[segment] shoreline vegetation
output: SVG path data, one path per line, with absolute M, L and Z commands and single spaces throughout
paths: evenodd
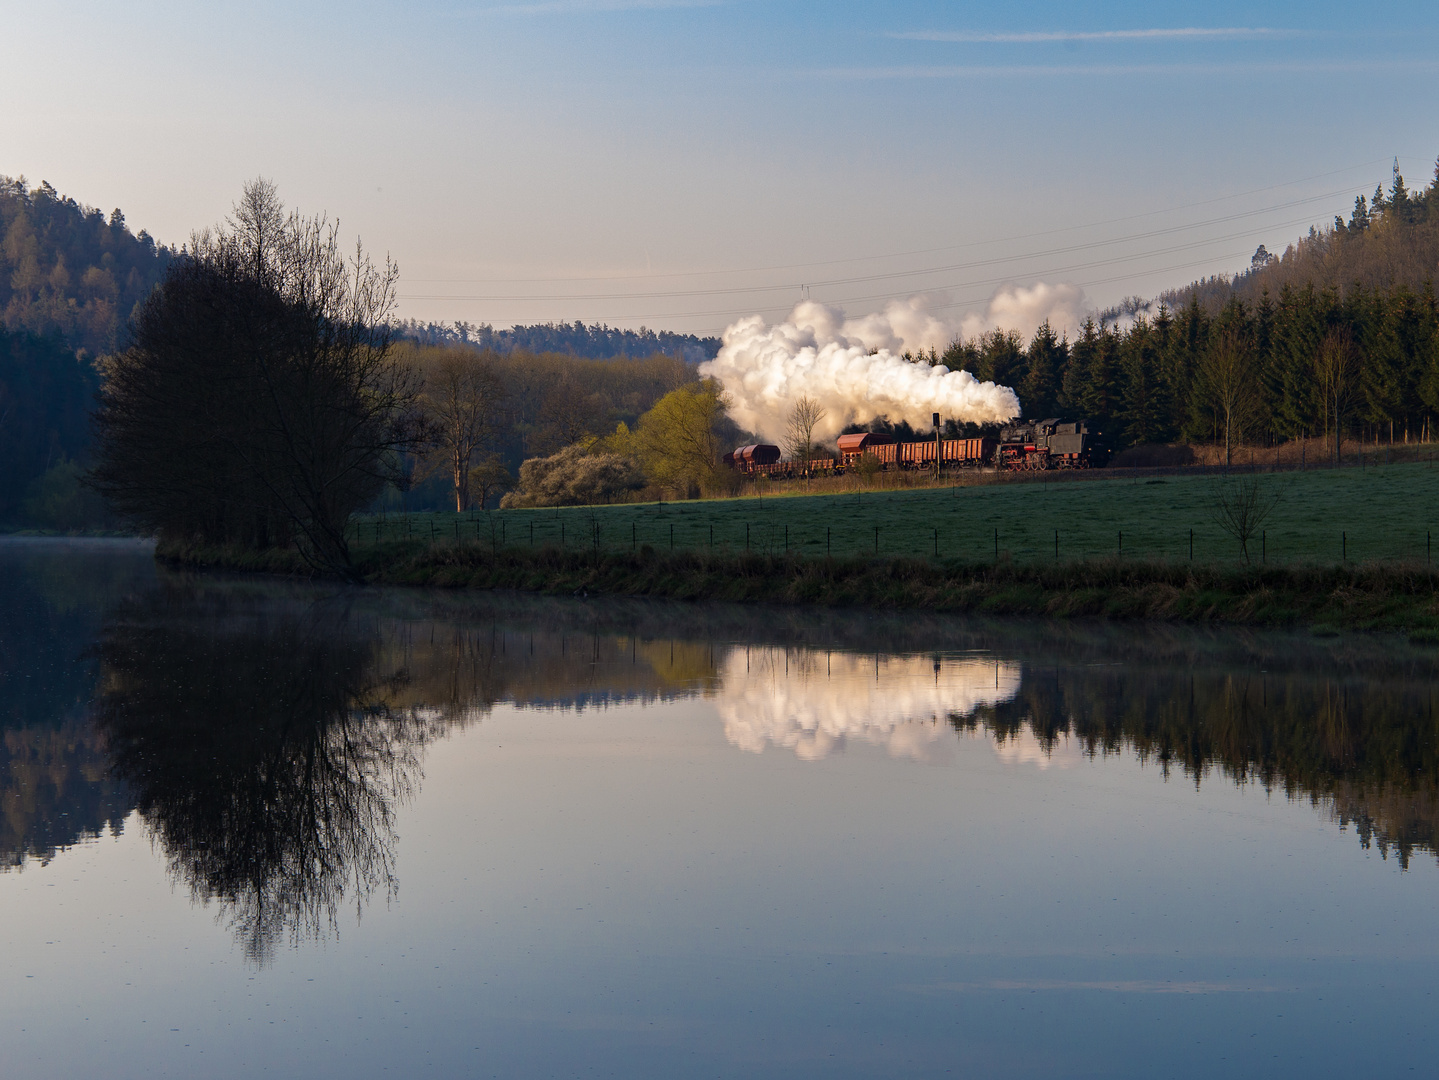
M 658 552 L 647 546 L 636 552 L 563 550 L 548 546 L 533 549 L 441 540 L 385 542 L 356 549 L 355 564 L 365 584 L 453 589 L 514 590 L 553 595 L 615 595 L 661 599 L 1066 619 L 1151 620 L 1220 625 L 1310 628 L 1319 637 L 1345 630 L 1404 632 L 1417 644 L 1439 644 L 1439 572 L 1421 563 L 1402 562 L 1338 565 L 1231 566 L 1109 557 L 1042 564 L 954 559 L 832 557 L 696 551 Z M 172 567 L 310 577 L 314 572 L 294 551 L 160 542 L 155 557 Z

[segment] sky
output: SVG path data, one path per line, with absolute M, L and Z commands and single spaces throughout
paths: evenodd
M 206 4 L 73 2 L 62 5 L 0 2 L 0 174 L 43 181 L 172 245 L 224 216 L 249 178 L 270 177 L 290 206 L 339 218 L 343 231 L 401 266 L 401 317 L 495 325 L 576 320 L 714 335 L 749 313 L 773 322 L 806 297 L 860 316 L 912 295 L 949 324 L 974 328 L 1018 295 L 1062 295 L 1072 313 L 1243 268 L 1260 242 L 1275 251 L 1388 180 L 1395 157 L 1412 187 L 1431 181 L 1439 145 L 1439 5 L 1416 3 L 886 3 L 737 0 L 560 0 Z

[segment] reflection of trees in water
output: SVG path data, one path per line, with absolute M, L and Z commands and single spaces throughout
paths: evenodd
M 127 542 L 56 540 L 11 540 L 0 543 L 0 872 L 22 866 L 31 858 L 45 864 L 59 851 L 107 832 L 118 833 L 131 806 L 127 791 L 110 776 L 103 743 L 95 734 L 86 715 L 96 678 L 96 664 L 86 653 L 99 627 L 103 606 L 154 577 L 153 561 L 147 548 Z
M 148 827 L 169 860 L 171 871 L 202 901 L 216 900 L 251 958 L 261 962 L 281 939 L 319 936 L 334 928 L 339 907 L 348 898 L 359 909 L 377 888 L 394 891 L 395 807 L 414 790 L 420 776 L 419 750 L 434 731 L 413 712 L 391 707 L 390 698 L 404 684 L 404 674 L 376 669 L 376 630 L 332 605 L 210 603 L 167 609 L 163 598 L 149 608 L 125 610 L 101 637 L 102 687 L 96 706 L 96 724 L 108 741 L 115 773 L 129 785 Z
M 24 866 L 32 858 L 45 865 L 61 850 L 107 833 L 118 836 L 131 806 L 126 788 L 110 776 L 104 745 L 87 722 L 71 719 L 59 724 L 0 729 L 0 872 Z
M 1197 784 L 1216 770 L 1241 784 L 1251 783 L 1326 807 L 1342 826 L 1354 825 L 1365 847 L 1374 842 L 1386 856 L 1392 848 L 1405 868 L 1416 849 L 1439 854 L 1439 727 L 1434 710 L 1434 683 L 1427 678 L 1367 679 L 1351 672 L 1230 670 L 1208 667 L 1193 669 L 1136 665 L 1072 668 L 1028 664 L 1019 696 L 1014 701 L 951 720 L 961 731 L 983 728 L 1001 740 L 1029 729 L 1046 748 L 1071 737 L 1090 755 L 1133 750 L 1143 760 L 1158 763 L 1167 776 L 1176 767 Z
M 911 665 L 917 691 L 931 692 L 933 668 L 922 656 L 937 650 L 958 657 L 988 657 L 1004 671 L 1023 667 L 1017 696 L 949 719 L 960 730 L 983 729 L 1000 741 L 1029 730 L 1043 747 L 1071 737 L 1088 754 L 1129 752 L 1200 782 L 1215 772 L 1313 803 L 1406 866 L 1416 849 L 1439 854 L 1439 737 L 1432 699 L 1439 663 L 1433 651 L 1383 637 L 1352 636 L 1332 641 L 1291 633 L 1153 625 L 930 618 L 926 616 L 592 600 L 582 604 L 554 597 L 403 594 L 408 632 L 434 647 L 406 661 L 412 673 L 442 671 L 447 650 L 470 676 L 449 688 L 451 699 L 574 707 L 702 692 L 722 705 L 735 692 L 739 650 L 778 647 L 785 661 L 834 653 L 908 658 L 883 665 L 897 674 Z M 766 704 L 773 716 L 742 702 L 747 724 L 762 720 L 775 731 L 834 723 L 857 724 L 823 700 L 833 687 L 801 662 L 798 681 L 785 672 L 783 694 Z M 418 697 L 433 697 L 445 682 L 433 673 L 410 684 Z M 905 696 L 881 680 L 890 712 Z

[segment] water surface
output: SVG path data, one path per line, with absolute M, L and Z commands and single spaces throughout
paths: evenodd
M 130 1076 L 1037 1076 L 1390 1075 L 1430 1069 L 1426 1041 L 1439 971 L 1434 653 L 1396 640 L 1017 622 L 334 588 L 162 573 L 136 545 L 9 542 L 0 545 L 0 912 L 0 1048 L 7 1077 Z

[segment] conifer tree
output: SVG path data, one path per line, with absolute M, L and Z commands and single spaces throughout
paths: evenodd
M 1027 369 L 1018 389 L 1025 415 L 1035 418 L 1051 417 L 1057 412 L 1061 376 L 1067 356 L 1067 345 L 1059 340 L 1047 320 L 1038 328 L 1027 352 Z

